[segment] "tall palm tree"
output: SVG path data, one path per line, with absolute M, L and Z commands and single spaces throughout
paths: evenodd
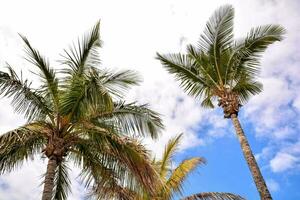
M 205 163 L 204 159 L 200 157 L 195 157 L 188 159 L 184 160 L 177 165 L 179 166 L 174 166 L 174 157 L 177 153 L 179 144 L 183 134 L 181 134 L 169 140 L 168 144 L 166 145 L 161 159 L 158 160 L 154 158 L 152 161 L 152 164 L 159 175 L 159 181 L 156 181 L 162 183 L 156 187 L 155 192 L 151 194 L 150 193 L 139 188 L 132 189 L 127 187 L 119 187 L 120 190 L 114 191 L 114 195 L 115 199 L 120 200 L 172 200 L 177 196 L 182 196 L 184 184 L 189 174 L 190 174 L 200 165 Z M 241 197 L 230 193 L 214 192 L 204 192 L 185 197 L 183 197 L 182 200 L 245 200 Z M 107 196 L 100 196 L 105 199 L 111 199 L 112 195 L 107 198 Z
M 14 170 L 26 160 L 40 154 L 48 158 L 47 170 L 45 174 L 44 185 L 42 200 L 61 200 L 66 199 L 70 188 L 70 182 L 67 163 L 71 161 L 81 169 L 81 176 L 87 187 L 95 181 L 102 186 L 111 181 L 127 181 L 123 177 L 128 177 L 138 182 L 151 192 L 155 186 L 156 174 L 149 160 L 148 152 L 130 136 L 150 136 L 155 139 L 163 126 L 158 114 L 150 109 L 145 105 L 138 105 L 134 102 L 129 104 L 122 100 L 126 91 L 133 85 L 137 85 L 140 79 L 136 73 L 128 70 L 122 71 L 112 71 L 99 67 L 100 63 L 98 51 L 101 46 L 101 42 L 99 38 L 99 28 L 99 21 L 85 37 L 75 45 L 64 51 L 61 62 L 64 67 L 60 72 L 51 68 L 47 59 L 34 49 L 25 37 L 21 36 L 26 46 L 25 50 L 27 54 L 26 60 L 32 63 L 37 69 L 36 73 L 40 79 L 40 87 L 34 88 L 29 81 L 18 75 L 11 66 L 7 66 L 8 72 L 0 71 L 0 94 L 11 99 L 15 111 L 25 115 L 28 122 L 24 125 L 0 136 L 0 174 Z
M 238 114 L 240 107 L 246 103 L 251 96 L 262 92 L 262 84 L 256 80 L 260 70 L 260 57 L 269 45 L 277 41 L 281 41 L 285 32 L 284 28 L 279 25 L 266 25 L 251 29 L 246 38 L 236 41 L 233 40 L 233 27 L 234 11 L 233 7 L 228 4 L 216 10 L 207 23 L 204 32 L 201 36 L 196 46 L 188 45 L 186 54 L 180 54 L 182 53 L 162 55 L 157 52 L 157 57 L 170 74 L 174 74 L 183 89 L 190 95 L 201 101 L 203 107 L 214 108 L 213 102 L 217 99 L 219 102 L 218 106 L 222 108 L 224 112 L 224 117 L 232 120 L 238 138 L 245 158 L 247 162 L 260 195 L 261 199 L 266 200 L 272 199 L 271 195 L 268 189 L 255 159 L 243 130 L 238 119 Z

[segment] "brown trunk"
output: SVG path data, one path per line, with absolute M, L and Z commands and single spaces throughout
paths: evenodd
M 248 165 L 255 183 L 260 195 L 261 199 L 262 200 L 273 200 L 262 175 L 255 159 L 252 152 L 249 144 L 241 126 L 236 114 L 231 114 L 231 118 L 239 140 L 243 153 Z
M 54 184 L 55 171 L 57 166 L 57 162 L 56 159 L 50 158 L 49 157 L 47 168 L 47 170 L 44 183 L 44 188 L 42 196 L 42 200 L 50 200 L 52 199 Z

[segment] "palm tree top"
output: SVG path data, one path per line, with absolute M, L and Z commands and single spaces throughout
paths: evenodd
M 148 132 L 155 139 L 159 131 L 163 126 L 158 113 L 151 110 L 147 104 L 137 106 L 136 102 L 125 103 L 123 99 L 126 93 L 131 87 L 140 83 L 141 78 L 135 71 L 129 70 L 116 71 L 107 69 L 100 66 L 99 51 L 101 44 L 99 29 L 101 25 L 99 20 L 94 27 L 80 40 L 68 49 L 65 49 L 59 62 L 65 67 L 59 71 L 51 67 L 49 61 L 38 50 L 34 49 L 28 40 L 25 36 L 20 35 L 25 44 L 25 52 L 28 56 L 24 58 L 31 63 L 37 68 L 37 72 L 32 72 L 40 77 L 40 86 L 37 88 L 33 88 L 31 82 L 18 75 L 10 65 L 7 66 L 7 72 L 0 72 L 0 93 L 7 97 L 13 97 L 12 104 L 16 112 L 25 115 L 29 122 L 46 120 L 48 123 L 57 124 L 58 120 L 65 124 L 76 121 L 81 121 L 93 118 L 95 120 L 99 117 L 108 117 L 115 111 L 116 116 L 123 119 L 120 123 L 126 124 L 124 132 L 144 135 Z M 142 117 L 147 121 L 139 120 L 135 117 Z M 128 114 L 126 118 L 121 118 L 126 114 Z M 135 123 L 137 126 L 131 126 Z
M 157 58 L 170 73 L 175 75 L 176 79 L 180 82 L 181 87 L 190 95 L 200 99 L 203 107 L 214 107 L 213 100 L 219 98 L 229 93 L 233 93 L 237 98 L 237 103 L 241 105 L 246 103 L 251 96 L 257 94 L 262 91 L 262 84 L 257 80 L 260 70 L 260 59 L 262 54 L 270 44 L 282 40 L 285 30 L 282 26 L 270 24 L 252 28 L 245 38 L 233 41 L 233 32 L 234 8 L 230 5 L 224 5 L 215 11 L 209 19 L 203 32 L 200 36 L 198 43 L 195 45 L 187 45 L 187 52 L 184 54 L 180 53 L 168 54 L 163 54 L 157 53 Z
M 81 168 L 81 176 L 87 187 L 94 184 L 108 187 L 112 190 L 114 185 L 121 181 L 137 182 L 151 191 L 155 186 L 156 174 L 148 158 L 148 151 L 135 139 L 129 136 L 157 138 L 163 127 L 162 121 L 158 113 L 150 109 L 148 105 L 140 105 L 135 102 L 125 102 L 124 97 L 129 88 L 140 83 L 140 76 L 134 71 L 129 70 L 117 71 L 109 70 L 100 66 L 99 51 L 101 45 L 99 29 L 101 23 L 97 22 L 90 32 L 68 49 L 65 49 L 60 62 L 64 69 L 59 71 L 51 67 L 47 59 L 37 50 L 33 47 L 25 36 L 20 35 L 25 44 L 26 60 L 33 64 L 36 69 L 35 74 L 39 76 L 41 84 L 37 87 L 33 87 L 30 81 L 17 74 L 9 64 L 6 72 L 0 71 L 0 96 L 11 97 L 12 105 L 17 113 L 24 114 L 28 121 L 25 125 L 0 135 L 0 174 L 12 171 L 22 164 L 26 160 L 42 152 L 48 159 L 48 163 L 44 186 L 43 199 L 55 198 L 59 200 L 66 199 L 70 186 L 67 163 L 71 160 L 77 166 Z M 124 176 L 129 178 L 124 180 Z

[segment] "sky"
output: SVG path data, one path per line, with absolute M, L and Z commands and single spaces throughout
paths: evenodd
M 145 145 L 159 156 L 168 140 L 183 131 L 184 135 L 179 154 L 175 157 L 177 163 L 184 159 L 197 156 L 203 157 L 207 160 L 207 164 L 198 168 L 197 172 L 188 178 L 184 195 L 207 191 L 232 192 L 240 195 L 249 200 L 255 200 L 259 198 L 230 121 L 223 118 L 221 109 L 207 110 L 201 108 L 198 102 L 184 93 L 172 75 L 167 74 L 155 57 L 155 52 L 166 53 L 184 52 L 187 44 L 195 44 L 203 30 L 206 22 L 215 9 L 225 4 L 232 4 L 235 9 L 235 21 L 234 34 L 237 39 L 245 36 L 252 27 L 269 23 L 280 24 L 288 30 L 283 42 L 273 44 L 262 57 L 262 71 L 259 78 L 264 86 L 264 91 L 253 98 L 241 108 L 239 117 L 259 165 L 275 200 L 300 200 L 300 92 L 300 56 L 299 52 L 300 40 L 299 32 L 300 28 L 300 0 L 229 0 L 212 0 L 208 1 L 190 0 L 114 1 L 91 0 L 81 1 L 35 1 L 31 0 L 23 1 L 1 1 L 0 14 L 0 71 L 4 70 L 5 62 L 10 63 L 18 71 L 22 70 L 25 76 L 34 79 L 28 71 L 33 67 L 24 60 L 23 44 L 18 35 L 20 33 L 26 36 L 34 47 L 49 59 L 53 68 L 60 67 L 56 61 L 65 48 L 87 31 L 100 19 L 101 23 L 100 33 L 103 44 L 101 51 L 102 66 L 107 68 L 132 69 L 140 73 L 144 81 L 140 86 L 134 88 L 128 93 L 127 100 L 142 103 L 149 103 L 152 108 L 162 114 L 166 128 L 158 141 L 144 140 Z M 0 200 L 40 200 L 42 176 L 46 169 L 46 160 L 37 155 L 34 160 L 30 160 L 14 172 L 0 176 Z M 22 125 L 25 121 L 22 116 L 14 114 L 7 99 L 0 99 L 0 134 Z M 68 199 L 75 200 L 83 199 L 84 192 L 77 177 L 79 171 L 70 165 L 72 180 L 72 193 Z

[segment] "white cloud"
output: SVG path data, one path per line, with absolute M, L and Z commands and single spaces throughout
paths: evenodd
M 282 172 L 287 170 L 293 168 L 299 159 L 292 155 L 287 153 L 280 152 L 278 153 L 277 153 L 275 157 L 270 161 L 270 164 L 272 171 L 277 172 Z
M 262 160 L 269 159 L 269 158 L 272 154 L 272 153 L 274 150 L 275 149 L 269 146 L 268 147 L 264 147 L 261 152 L 255 155 L 255 158 L 258 162 Z

